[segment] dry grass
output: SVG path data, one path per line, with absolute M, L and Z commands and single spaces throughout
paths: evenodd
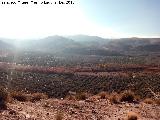
M 88 94 L 83 92 L 81 93 L 76 94 L 76 96 L 75 96 L 77 100 L 86 100 L 88 95 L 86 95 Z
M 131 91 L 130 90 L 128 91 L 124 91 L 120 96 L 120 101 L 123 102 L 130 102 L 130 103 L 134 101 L 136 98 L 135 94 Z
M 137 120 L 138 118 L 138 117 L 137 113 L 131 112 L 130 111 L 127 115 L 127 120 Z
M 157 105 L 160 105 L 160 99 L 156 99 L 155 102 Z
M 65 117 L 64 116 L 63 112 L 57 112 L 55 116 L 55 119 L 57 120 L 61 120 Z
M 43 93 L 39 93 L 27 94 L 23 92 L 20 92 L 14 91 L 10 93 L 10 98 L 11 98 L 18 101 L 23 102 L 29 101 L 33 102 L 40 101 L 42 99 L 46 99 L 49 97 L 47 95 Z
M 10 97 L 14 99 L 15 100 L 22 102 L 26 102 L 28 99 L 28 97 L 22 92 L 17 92 L 15 91 L 10 93 Z
M 42 93 L 33 93 L 30 100 L 32 102 L 40 101 L 42 99 L 47 99 L 48 97 L 46 94 Z
M 107 92 L 101 92 L 98 94 L 100 97 L 100 99 L 106 99 L 110 96 L 109 95 Z
M 64 98 L 67 100 L 76 100 L 76 97 L 73 95 L 69 95 Z
M 146 98 L 143 102 L 147 104 L 154 104 L 155 103 L 154 100 L 153 100 L 150 98 Z
M 120 103 L 119 102 L 119 95 L 116 93 L 112 93 L 109 97 L 110 102 L 116 104 Z

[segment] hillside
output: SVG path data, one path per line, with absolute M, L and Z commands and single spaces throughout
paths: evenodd
M 13 49 L 12 45 L 13 46 L 18 49 L 28 51 L 28 50 L 33 51 L 37 51 L 62 54 L 75 55 L 75 54 L 80 55 L 95 55 L 106 56 L 110 56 L 135 55 L 158 54 L 160 51 L 160 39 L 158 38 L 131 38 L 111 39 L 106 39 L 96 36 L 76 35 L 78 36 L 69 36 L 65 37 L 61 36 L 50 36 L 42 39 L 23 41 L 17 41 L 15 42 L 4 40 L 8 42 L 7 43 L 1 41 L 0 45 L 2 49 L 7 48 Z
M 2 49 L 0 55 L 0 119 L 3 120 L 56 120 L 109 120 L 159 120 L 160 104 L 160 63 L 159 38 L 134 38 L 114 39 L 110 40 L 92 36 L 81 36 L 85 39 L 81 41 L 76 37 L 77 40 L 72 39 L 60 36 L 51 36 L 46 38 L 35 40 L 10 42 L 9 40 L 1 42 Z M 9 47 L 11 45 L 16 47 Z
M 137 116 L 137 119 L 131 119 L 134 120 L 158 120 L 160 116 L 159 117 L 160 108 L 159 106 L 151 104 L 147 104 L 142 102 L 138 104 L 129 103 L 113 104 L 108 100 L 106 99 L 101 99 L 97 96 L 93 96 L 85 100 L 75 101 L 77 100 L 69 100 L 49 99 L 42 99 L 41 101 L 31 102 L 24 102 L 14 101 L 13 103 L 9 103 L 8 105 L 8 109 L 0 112 L 0 119 L 3 120 L 9 119 L 10 120 L 62 120 L 111 120 L 128 120 L 129 116 Z
M 14 45 L 8 43 L 3 41 L 4 40 L 0 40 L 0 50 L 9 50 L 14 49 Z

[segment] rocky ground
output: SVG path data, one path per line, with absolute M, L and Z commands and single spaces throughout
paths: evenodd
M 106 99 L 99 99 L 95 97 L 91 97 L 87 99 L 78 101 L 76 100 L 45 99 L 35 102 L 29 102 L 31 101 L 24 102 L 20 102 L 15 100 L 11 103 L 7 103 L 8 108 L 7 109 L 7 110 L 0 111 L 0 120 L 63 120 L 114 120 L 130 120 L 126 118 L 128 114 L 130 112 L 134 112 L 138 118 L 138 120 L 159 120 L 160 118 L 160 106 L 155 104 L 147 104 L 142 102 L 138 103 L 127 103 L 123 102 L 118 104 L 114 104 L 110 103 L 110 101 Z

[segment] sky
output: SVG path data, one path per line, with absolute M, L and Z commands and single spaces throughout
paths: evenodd
M 1 2 L 4 1 L 17 1 L 15 0 L 0 0 L 0 38 L 23 39 L 29 39 L 40 38 L 55 35 L 71 35 L 82 34 L 89 35 L 98 36 L 106 38 L 111 38 L 134 37 L 160 37 L 160 0 L 73 0 L 74 4 L 70 5 L 60 5 L 56 4 L 48 5 L 36 5 L 32 4 L 24 5 L 20 4 L 12 5 L 2 5 Z M 60 0 L 58 0 L 47 0 L 45 1 L 56 2 Z M 21 2 L 26 1 L 31 1 L 29 0 L 20 0 Z M 34 0 L 39 2 L 43 0 L 41 0 Z M 61 0 L 62 1 L 68 1 L 66 0 Z

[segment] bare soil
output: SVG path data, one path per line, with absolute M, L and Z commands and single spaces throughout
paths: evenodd
M 129 112 L 133 112 L 138 115 L 138 120 L 159 120 L 160 116 L 160 106 L 159 106 L 155 104 L 146 104 L 142 102 L 136 104 L 132 103 L 126 103 L 114 104 L 110 103 L 110 101 L 106 99 L 98 99 L 98 97 L 93 96 L 83 101 L 70 100 L 66 100 L 54 99 L 55 98 L 43 100 L 34 103 L 30 102 L 25 102 L 13 101 L 12 103 L 8 103 L 8 107 L 7 110 L 4 110 L 0 112 L 0 120 L 56 120 L 56 116 L 58 115 L 62 116 L 63 120 L 126 120 L 127 118 L 127 113 Z

